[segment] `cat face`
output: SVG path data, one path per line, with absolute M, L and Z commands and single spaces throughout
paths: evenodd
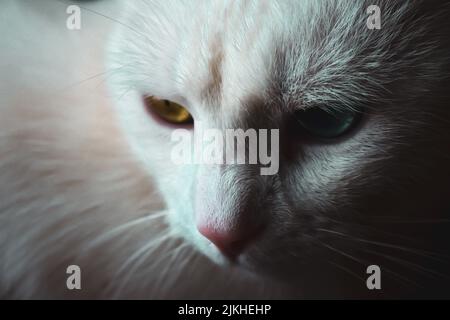
M 450 145 L 448 100 L 449 48 L 446 38 L 450 26 L 438 14 L 443 12 L 444 2 L 404 1 L 400 4 L 376 0 L 382 11 L 382 30 L 369 30 L 366 23 L 368 2 L 362 1 L 156 1 L 148 0 L 128 4 L 125 22 L 116 33 L 110 50 L 111 88 L 116 97 L 117 114 L 133 151 L 155 181 L 170 211 L 168 218 L 173 233 L 186 239 L 211 259 L 222 264 L 231 263 L 257 274 L 270 274 L 276 277 L 304 278 L 316 272 L 340 272 L 347 269 L 362 271 L 371 263 L 387 263 L 386 247 L 418 248 L 405 236 L 414 234 L 420 245 L 430 244 L 437 248 L 430 230 L 413 222 L 444 217 L 441 209 L 449 203 L 441 198 L 442 190 L 448 186 L 448 151 L 442 147 Z M 175 144 L 170 138 L 174 129 L 184 128 L 194 135 L 200 123 L 208 128 L 225 129 L 278 129 L 280 142 L 277 150 L 280 164 L 276 175 L 262 176 L 258 165 L 175 165 L 170 157 Z M 170 101 L 175 117 L 156 106 L 164 100 Z M 190 115 L 177 120 L 186 110 Z M 410 221 L 407 227 L 399 221 Z

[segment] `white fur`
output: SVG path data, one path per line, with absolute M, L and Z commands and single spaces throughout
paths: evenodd
M 162 1 L 150 0 L 124 3 L 125 15 L 119 15 L 115 4 L 95 4 L 83 13 L 83 31 L 77 32 L 65 30 L 65 5 L 46 0 L 26 7 L 11 0 L 2 3 L 0 26 L 15 32 L 1 41 L 5 44 L 0 56 L 1 78 L 11 77 L 0 83 L 0 297 L 165 298 L 210 298 L 332 296 L 344 293 L 338 268 L 315 269 L 318 256 L 339 265 L 345 257 L 331 255 L 340 251 L 352 254 L 360 249 L 319 230 L 330 230 L 355 237 L 373 235 L 363 228 L 332 222 L 339 218 L 349 219 L 354 213 L 367 217 L 381 214 L 402 216 L 428 207 L 435 190 L 448 181 L 441 177 L 448 157 L 426 141 L 450 142 L 449 131 L 428 114 L 449 116 L 440 103 L 448 97 L 436 88 L 446 79 L 449 62 L 446 44 L 437 44 L 428 34 L 436 20 L 408 21 L 408 16 L 419 2 L 406 0 L 404 6 L 382 1 L 384 28 L 379 34 L 365 28 L 365 3 L 352 1 Z M 264 178 L 252 167 L 174 166 L 170 161 L 170 129 L 152 120 L 143 106 L 142 95 L 153 95 L 184 104 L 196 119 L 215 128 L 246 127 L 283 127 L 286 115 L 298 108 L 307 108 L 322 104 L 337 108 L 369 107 L 371 111 L 364 125 L 351 135 L 332 144 L 311 144 L 286 135 L 282 142 L 293 147 L 295 158 L 282 160 L 279 176 Z M 246 249 L 237 266 L 227 266 L 220 252 L 195 229 L 199 215 L 218 228 L 240 227 L 241 222 L 266 224 L 263 235 Z M 225 58 L 221 67 L 223 83 L 220 99 L 212 104 L 201 95 L 210 77 L 209 64 L 217 45 Z M 65 287 L 65 268 L 72 263 L 82 266 L 83 291 L 70 293 Z M 322 279 L 330 276 L 334 281 L 311 290 L 304 278 Z M 271 280 L 287 274 L 293 279 L 291 285 Z M 421 194 L 411 203 L 405 203 L 403 196 Z M 412 167 L 418 184 L 408 183 Z M 21 71 L 12 70 L 11 66 L 23 66 Z M 106 12 L 109 19 L 94 13 Z M 428 100 L 426 108 L 417 101 Z M 82 81 L 100 73 L 100 77 Z

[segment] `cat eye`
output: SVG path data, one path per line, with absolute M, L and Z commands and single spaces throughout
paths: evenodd
M 298 111 L 295 114 L 296 119 L 307 132 L 316 137 L 326 139 L 338 138 L 353 129 L 360 118 L 361 113 L 356 111 L 348 110 L 335 110 L 319 108 L 309 108 L 309 109 Z
M 149 96 L 144 99 L 147 108 L 157 116 L 168 123 L 176 125 L 192 125 L 194 122 L 193 118 L 186 108 L 181 105 L 171 101 L 167 100 L 158 99 L 152 96 Z

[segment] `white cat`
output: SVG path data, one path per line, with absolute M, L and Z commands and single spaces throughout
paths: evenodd
M 2 1 L 0 17 L 1 30 L 10 30 L 0 43 L 0 296 L 10 298 L 237 298 L 368 297 L 450 296 L 448 240 L 450 173 L 450 109 L 450 40 L 449 5 L 444 1 L 311 1 L 305 0 L 203 1 L 157 0 L 83 3 L 81 31 L 66 30 L 66 4 L 49 0 L 40 2 L 24 1 Z M 173 129 L 184 128 L 194 133 L 198 121 L 217 129 L 280 129 L 280 171 L 274 176 L 261 176 L 257 165 L 175 165 L 171 160 Z M 379 264 L 382 274 L 382 293 L 366 289 L 366 267 Z M 82 290 L 68 290 L 66 268 L 74 264 L 82 269 Z M 367 29 L 367 7 L 376 3 L 382 12 L 382 30 Z

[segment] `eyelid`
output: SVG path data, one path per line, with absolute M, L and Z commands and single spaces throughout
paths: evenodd
M 346 136 L 355 129 L 357 125 L 360 121 L 363 114 L 362 109 L 336 108 L 316 106 L 297 111 L 294 115 L 294 118 L 298 124 L 302 127 L 302 130 L 314 139 L 322 141 L 336 141 L 336 140 Z
M 160 124 L 173 127 L 190 127 L 194 124 L 194 120 L 191 114 L 186 107 L 176 102 L 170 100 L 158 98 L 154 96 L 144 95 L 143 100 L 145 106 L 150 115 Z

